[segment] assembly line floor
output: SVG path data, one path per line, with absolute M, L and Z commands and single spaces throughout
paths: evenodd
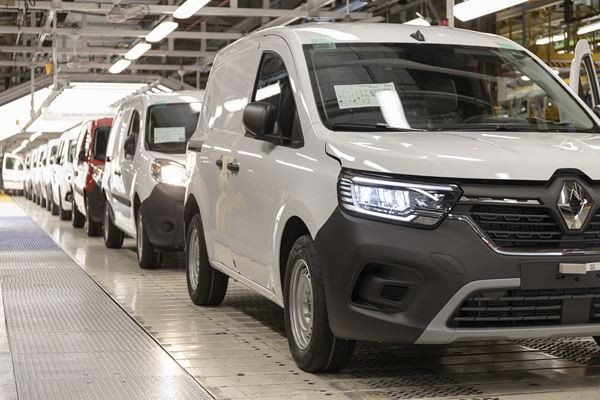
M 168 256 L 164 266 L 154 270 L 140 270 L 136 262 L 134 242 L 129 238 L 121 250 L 106 250 L 101 238 L 88 238 L 84 233 L 22 198 L 14 198 L 15 204 L 0 202 L 0 286 L 2 303 L 0 319 L 6 318 L 6 331 L 0 326 L 0 398 L 13 399 L 110 398 L 111 390 L 128 390 L 126 398 L 152 397 L 140 391 L 145 390 L 156 398 L 203 398 L 203 388 L 216 398 L 287 399 L 426 399 L 454 398 L 475 400 L 510 399 L 598 399 L 600 395 L 600 348 L 590 339 L 537 340 L 510 342 L 456 344 L 451 346 L 395 346 L 360 343 L 351 365 L 338 374 L 312 375 L 299 371 L 290 357 L 284 333 L 282 311 L 275 305 L 233 281 L 222 306 L 211 308 L 196 307 L 189 301 L 181 258 L 176 255 Z M 12 358 L 14 373 L 6 364 Z M 173 359 L 190 374 L 185 375 Z M 21 208 L 25 215 L 17 218 Z M 153 387 L 142 387 L 144 382 Z M 145 380 L 155 376 L 161 379 Z

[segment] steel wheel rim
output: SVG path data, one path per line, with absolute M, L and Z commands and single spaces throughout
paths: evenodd
M 293 337 L 296 344 L 301 350 L 306 350 L 311 343 L 314 310 L 312 285 L 310 271 L 305 260 L 301 259 L 294 264 L 292 272 L 289 299 L 289 310 Z
M 138 218 L 137 225 L 137 232 L 136 239 L 138 255 L 138 258 L 141 259 L 143 250 L 143 228 L 142 215 L 140 214 Z
M 195 290 L 198 285 L 199 278 L 200 262 L 200 249 L 198 233 L 196 229 L 193 229 L 190 234 L 190 239 L 188 259 L 188 273 L 190 284 L 192 289 Z

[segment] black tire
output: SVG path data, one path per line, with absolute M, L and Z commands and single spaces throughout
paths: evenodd
M 354 351 L 355 341 L 337 338 L 333 334 L 329 324 L 321 264 L 314 243 L 309 235 L 304 235 L 297 239 L 292 248 L 286 266 L 284 294 L 284 307 L 285 325 L 288 342 L 291 353 L 298 367 L 307 372 L 314 372 L 337 371 L 348 365 Z M 306 302 L 300 302 L 300 294 L 296 293 L 297 288 L 302 293 L 307 293 Z M 307 311 L 304 307 L 310 307 L 310 322 L 306 322 Z M 295 333 L 303 330 L 306 334 Z M 309 325 L 304 327 L 299 325 Z
M 110 209 L 110 205 L 107 200 L 105 204 L 104 216 L 103 227 L 103 232 L 104 242 L 106 247 L 112 249 L 121 248 L 123 244 L 124 238 L 124 234 L 114 223 L 111 214 Z
M 71 219 L 71 213 L 70 211 L 66 211 L 63 207 L 62 199 L 62 195 L 63 194 L 59 193 L 59 219 L 63 221 L 66 221 Z
M 162 259 L 162 254 L 157 251 L 149 239 L 145 228 L 142 210 L 143 205 L 138 208 L 136 219 L 136 248 L 138 263 L 142 269 L 158 268 Z
M 74 199 L 73 198 L 72 205 L 72 226 L 75 228 L 82 228 L 85 224 L 86 217 L 78 210 Z
M 40 204 L 39 202 L 40 207 L 45 208 L 46 208 L 46 200 L 41 194 L 40 196 Z
M 192 219 L 189 226 L 185 252 L 186 260 L 186 276 L 189 296 L 195 305 L 206 306 L 218 306 L 223 300 L 227 291 L 229 277 L 211 266 L 207 256 L 206 244 L 200 215 L 196 214 Z
M 100 236 L 102 233 L 102 224 L 94 221 L 91 216 L 91 211 L 89 202 L 86 198 L 85 204 L 86 208 L 85 227 L 87 235 L 91 237 Z
M 59 215 L 59 208 L 58 204 L 56 204 L 53 200 L 53 196 L 52 198 L 51 211 L 51 215 L 55 215 L 53 216 Z
M 52 201 L 51 196 L 48 196 L 46 202 L 46 209 L 47 211 L 51 211 L 51 207 Z

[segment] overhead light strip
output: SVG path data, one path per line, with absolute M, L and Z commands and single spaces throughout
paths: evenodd
M 188 0 L 177 8 L 173 13 L 173 17 L 177 19 L 185 19 L 189 18 L 206 5 L 211 1 L 209 0 Z
M 161 41 L 163 39 L 171 33 L 178 27 L 178 23 L 171 21 L 164 21 L 156 27 L 146 36 L 146 40 L 153 43 Z
M 479 17 L 493 13 L 527 2 L 528 0 L 467 0 L 454 6 L 454 16 L 463 22 L 472 20 Z

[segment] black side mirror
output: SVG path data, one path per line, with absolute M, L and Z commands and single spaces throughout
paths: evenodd
M 135 135 L 132 135 L 128 136 L 124 143 L 124 146 L 125 156 L 134 156 L 135 152 L 136 143 L 136 139 Z
M 258 139 L 266 140 L 270 141 L 266 136 L 272 135 L 274 133 L 275 119 L 275 107 L 271 104 L 267 102 L 251 102 L 245 108 L 243 114 L 243 123 L 248 134 Z M 277 142 L 280 140 L 277 137 Z
M 86 160 L 86 153 L 85 149 L 81 149 L 78 155 L 78 161 L 81 162 L 85 162 Z

